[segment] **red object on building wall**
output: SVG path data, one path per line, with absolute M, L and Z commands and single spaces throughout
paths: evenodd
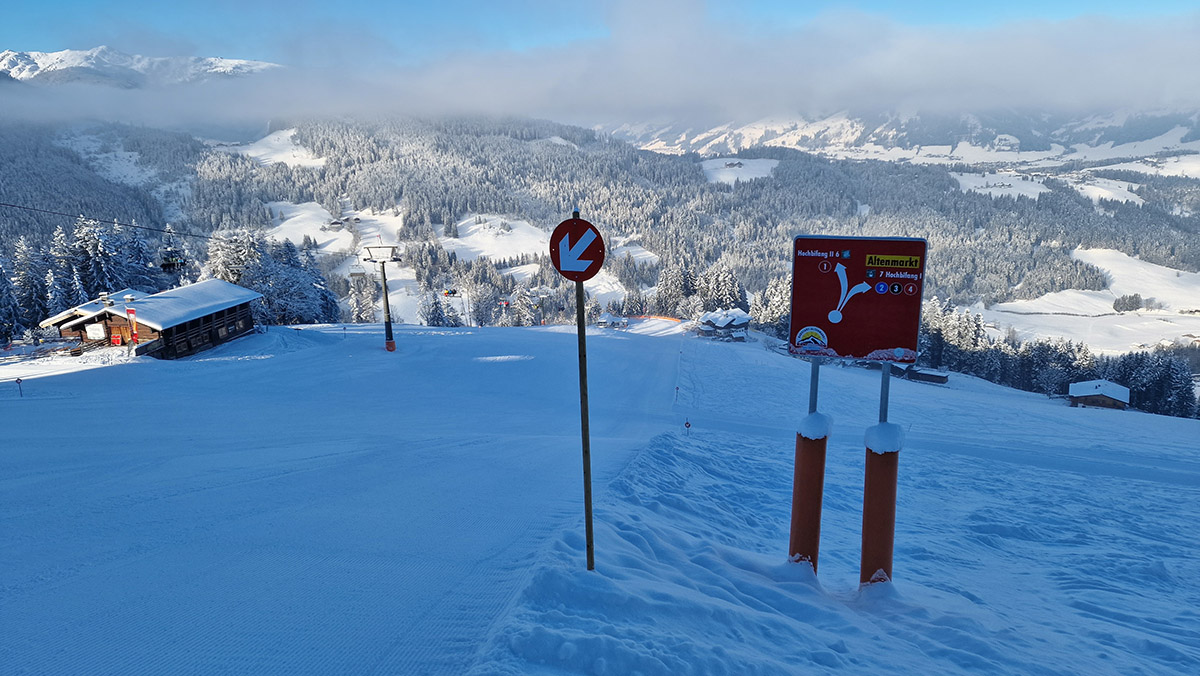
M 789 349 L 793 354 L 815 357 L 914 363 L 917 356 L 917 340 L 927 254 L 926 240 L 910 238 L 871 238 L 799 236 L 794 239 L 792 304 Z

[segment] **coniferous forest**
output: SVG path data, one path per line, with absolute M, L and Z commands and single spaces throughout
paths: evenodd
M 630 293 L 610 310 L 690 316 L 719 307 L 741 306 L 769 329 L 783 317 L 791 241 L 798 234 L 924 237 L 931 243 L 926 294 L 962 304 L 1032 298 L 1063 289 L 1103 289 L 1109 283 L 1103 271 L 1069 257 L 1076 247 L 1109 248 L 1181 270 L 1200 271 L 1200 215 L 1200 181 L 1136 175 L 1143 204 L 1092 201 L 1050 174 L 1037 198 L 994 197 L 960 190 L 950 172 L 987 168 L 828 159 L 787 149 L 756 148 L 740 152 L 741 158 L 778 160 L 771 177 L 732 184 L 707 181 L 696 155 L 669 156 L 643 151 L 592 130 L 538 120 L 480 117 L 440 119 L 384 117 L 358 120 L 291 120 L 273 127 L 297 129 L 293 140 L 326 162 L 319 167 L 266 164 L 201 142 L 187 134 L 113 124 L 65 127 L 33 124 L 0 124 L 0 202 L 43 210 L 0 209 L 0 340 L 18 335 L 49 315 L 107 287 L 153 291 L 212 275 L 262 291 L 259 322 L 292 323 L 367 319 L 366 299 L 375 287 L 329 274 L 343 256 L 264 238 L 273 217 L 269 202 L 316 202 L 335 215 L 348 208 L 403 216 L 404 259 L 430 297 L 421 307 L 425 323 L 525 324 L 571 319 L 570 289 L 548 267 L 522 284 L 500 270 L 525 261 L 460 261 L 442 249 L 435 235 L 451 234 L 455 223 L 476 214 L 496 214 L 550 229 L 575 208 L 612 238 L 639 245 L 661 257 L 656 264 L 615 257 L 606 264 Z M 930 346 L 923 356 L 931 365 L 961 370 L 1026 389 L 1056 393 L 1082 372 L 1120 380 L 1122 369 L 1103 360 L 1079 369 L 1078 347 L 1051 348 L 1031 375 L 1004 360 L 1042 347 L 941 338 L 946 306 L 940 303 L 924 322 Z M 69 139 L 81 133 L 100 140 L 106 151 L 132 153 L 148 180 L 113 180 Z M 472 296 L 473 317 L 457 317 L 434 294 L 452 287 Z M 168 276 L 153 266 L 167 246 L 186 252 L 187 268 Z M 1190 409 L 1151 392 L 1142 409 L 1195 415 L 1195 399 Z M 986 366 L 956 361 L 962 353 L 999 352 Z M 1098 173 L 1111 178 L 1130 179 L 1122 172 Z M 298 297 L 280 290 L 312 289 Z

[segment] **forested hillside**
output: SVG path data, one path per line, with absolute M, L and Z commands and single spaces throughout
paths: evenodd
M 176 200 L 182 212 L 174 225 L 181 232 L 207 233 L 237 228 L 265 228 L 272 223 L 271 202 L 317 202 L 336 215 L 343 207 L 404 215 L 403 239 L 431 241 L 459 219 L 483 212 L 522 218 L 548 230 L 575 207 L 612 237 L 639 244 L 662 257 L 663 264 L 705 271 L 718 262 L 730 269 L 748 292 L 762 291 L 772 279 L 787 274 L 789 239 L 803 233 L 925 237 L 931 242 L 928 293 L 961 302 L 1030 298 L 1066 288 L 1099 289 L 1107 285 L 1104 273 L 1067 255 L 1075 247 L 1107 247 L 1179 269 L 1200 270 L 1200 219 L 1191 213 L 1198 197 L 1192 179 L 1141 179 L 1146 204 L 1094 202 L 1050 176 L 1037 199 L 963 192 L 945 168 L 888 162 L 830 160 L 779 147 L 744 150 L 740 157 L 779 160 L 770 177 L 730 185 L 707 181 L 695 155 L 667 156 L 638 150 L 590 130 L 543 121 L 479 118 L 428 120 L 395 117 L 356 121 L 307 120 L 295 122 L 295 141 L 325 161 L 324 166 L 265 165 L 249 157 L 204 146 L 185 136 L 147 129 L 107 125 L 99 131 L 117 151 L 136 153 L 137 162 L 162 181 L 186 179 L 186 194 Z M 165 220 L 152 181 L 138 187 L 110 181 L 62 142 L 65 130 L 13 125 L 0 127 L 0 202 L 161 226 Z M 10 255 L 17 236 L 24 235 L 33 243 L 45 242 L 62 217 L 0 209 L 0 251 Z M 657 270 L 623 276 L 653 281 Z

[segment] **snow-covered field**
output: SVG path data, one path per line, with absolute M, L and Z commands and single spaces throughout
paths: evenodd
M 1006 196 L 1015 197 L 1025 196 L 1036 200 L 1038 194 L 1049 191 L 1040 180 L 1032 179 L 1027 176 L 1010 171 L 978 174 L 950 172 L 950 174 L 958 183 L 961 190 L 981 193 L 994 197 Z
M 1082 194 L 1097 203 L 1101 199 L 1114 201 L 1127 202 L 1140 206 L 1144 204 L 1144 199 L 1135 193 L 1140 186 L 1134 183 L 1094 177 L 1085 174 L 1067 177 L 1072 186 Z
M 253 143 L 215 146 L 217 150 L 249 156 L 263 165 L 282 163 L 290 166 L 311 167 L 324 166 L 326 160 L 315 156 L 307 149 L 296 143 L 293 138 L 297 130 L 293 128 L 274 132 Z
M 977 306 L 972 310 L 981 313 L 986 321 L 997 327 L 996 334 L 1003 334 L 1005 327 L 1014 327 L 1022 339 L 1063 337 L 1084 342 L 1095 352 L 1115 354 L 1153 346 L 1162 341 L 1192 340 L 1200 336 L 1200 314 L 1183 314 L 1188 310 L 1200 310 L 1200 273 L 1175 270 L 1136 259 L 1118 251 L 1102 249 L 1072 251 L 1073 258 L 1098 266 L 1110 276 L 1110 288 L 1102 291 L 1071 290 L 1053 293 L 1035 299 L 996 304 L 987 309 Z M 1135 293 L 1162 304 L 1163 309 L 1120 313 L 1114 312 L 1113 303 L 1118 297 Z
M 1106 169 L 1125 170 L 1157 175 L 1170 176 L 1178 176 L 1194 178 L 1200 178 L 1200 153 L 1166 158 L 1148 158 L 1133 162 L 1124 163 L 1105 167 Z
M 575 334 L 570 327 L 435 330 L 407 325 L 397 330 L 397 353 L 385 352 L 380 326 L 277 328 L 174 363 L 142 359 L 86 371 L 25 379 L 22 399 L 12 382 L 22 367 L 0 366 L 4 443 L 0 455 L 0 671 L 7 673 L 781 674 L 785 673 L 1194 674 L 1200 662 L 1200 562 L 1193 513 L 1200 496 L 1199 421 L 1067 406 L 1062 402 L 956 375 L 944 387 L 893 380 L 891 419 L 903 425 L 894 583 L 861 590 L 857 585 L 864 429 L 875 421 L 879 373 L 832 367 L 822 368 L 821 411 L 832 416 L 819 574 L 786 560 L 794 433 L 807 405 L 808 365 L 752 344 L 714 343 L 686 336 L 655 320 L 624 331 L 594 329 L 588 337 L 597 570 L 585 571 Z
M 780 161 L 773 159 L 757 159 L 719 158 L 702 161 L 701 166 L 709 182 L 720 182 L 732 185 L 737 182 L 770 177 L 774 169 Z

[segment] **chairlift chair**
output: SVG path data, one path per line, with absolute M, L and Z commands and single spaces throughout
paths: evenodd
M 173 247 L 166 247 L 162 253 L 160 267 L 164 272 L 172 273 L 185 267 L 186 262 L 179 250 Z
M 355 263 L 349 267 L 349 276 L 352 280 L 366 277 L 367 275 L 365 268 L 361 264 Z

